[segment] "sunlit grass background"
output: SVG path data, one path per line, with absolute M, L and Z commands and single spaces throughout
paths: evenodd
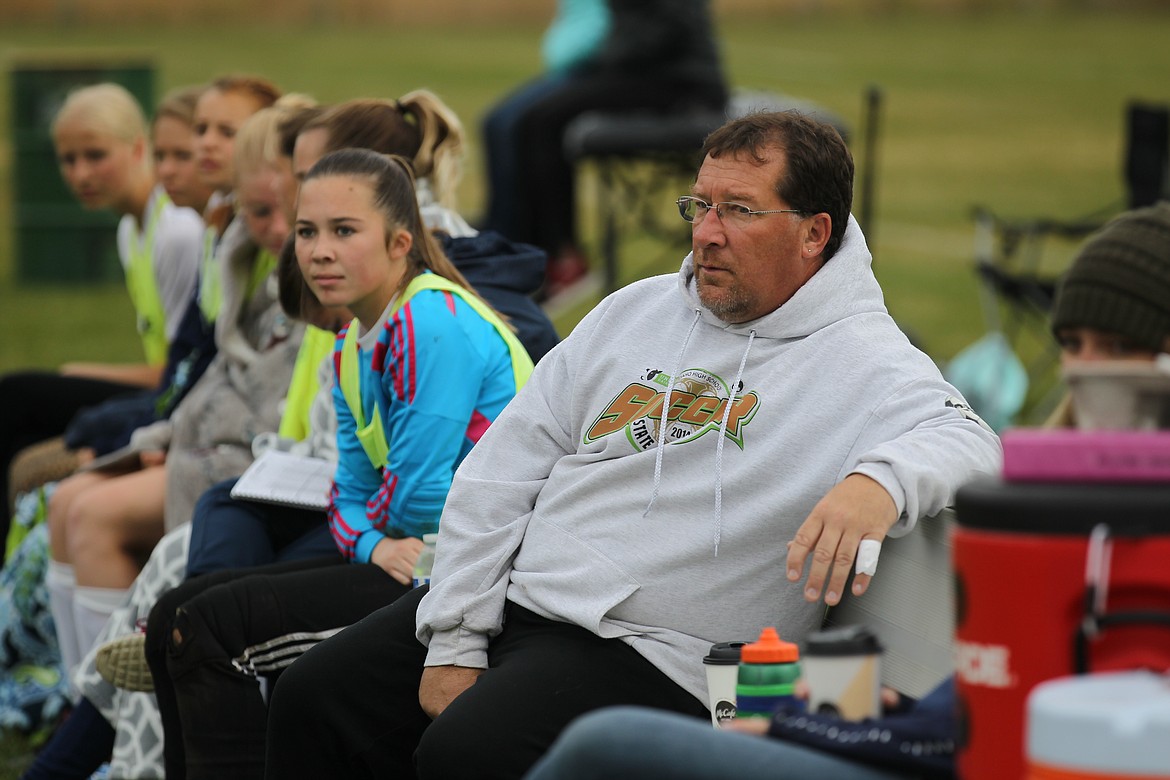
M 719 13 L 718 22 L 727 72 L 735 87 L 769 90 L 815 101 L 848 122 L 861 140 L 864 92 L 875 85 L 883 96 L 875 158 L 855 144 L 859 166 L 876 170 L 871 247 L 890 310 L 912 337 L 942 365 L 985 332 L 990 311 L 981 305 L 974 270 L 974 205 L 982 204 L 1005 216 L 1073 218 L 1122 207 L 1125 104 L 1134 99 L 1170 102 L 1170 13 L 1054 10 L 1044 4 L 1020 3 L 1017 11 L 946 13 L 898 12 L 899 3 L 885 3 L 883 14 L 802 14 L 758 9 L 750 14 Z M 111 24 L 95 29 L 0 25 L 0 62 L 9 65 L 27 56 L 146 54 L 156 63 L 158 92 L 234 70 L 266 74 L 287 90 L 305 92 L 325 103 L 364 95 L 393 97 L 422 86 L 436 91 L 462 116 L 469 134 L 469 151 L 461 195 L 463 211 L 474 220 L 485 204 L 478 123 L 493 101 L 539 70 L 538 45 L 547 15 L 520 23 L 419 25 L 209 26 L 204 29 L 142 29 Z M 68 359 L 137 360 L 140 352 L 122 286 L 32 286 L 18 284 L 13 242 L 9 84 L 4 80 L 0 104 L 0 372 L 27 366 L 52 367 Z M 635 240 L 623 253 L 623 280 L 677 268 L 678 251 L 660 260 L 659 248 Z M 594 251 L 592 178 L 582 178 L 583 240 Z M 1058 246 L 1042 260 L 1044 273 L 1058 273 L 1070 256 L 1071 246 Z M 566 334 L 594 298 L 557 316 L 558 329 Z

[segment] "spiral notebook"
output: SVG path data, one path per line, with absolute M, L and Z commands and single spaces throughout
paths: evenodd
M 329 496 L 336 464 L 332 461 L 274 450 L 267 450 L 258 457 L 238 480 L 230 495 L 234 498 L 312 510 L 326 510 L 329 505 Z

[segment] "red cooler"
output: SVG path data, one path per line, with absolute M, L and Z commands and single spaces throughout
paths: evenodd
M 1170 670 L 1170 484 L 1024 484 L 989 479 L 969 484 L 959 491 L 955 504 L 957 523 L 952 545 L 956 584 L 956 678 L 960 709 L 959 774 L 967 780 L 1020 779 L 1025 773 L 1025 712 L 1027 696 L 1035 684 L 1057 677 L 1085 672 L 1145 668 L 1161 671 Z

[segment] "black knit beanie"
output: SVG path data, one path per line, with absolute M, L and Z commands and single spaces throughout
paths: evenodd
M 1156 205 L 1127 212 L 1114 219 L 1085 243 L 1061 282 L 1053 308 L 1052 327 L 1054 334 L 1067 327 L 1089 327 L 1122 335 L 1154 351 L 1161 351 L 1166 337 L 1170 334 L 1170 203 L 1162 202 Z

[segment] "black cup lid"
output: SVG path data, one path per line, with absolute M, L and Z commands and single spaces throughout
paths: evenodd
M 746 641 L 731 641 L 713 644 L 708 654 L 703 659 L 703 663 L 714 665 L 736 665 L 740 662 L 741 648 L 750 642 Z
M 805 642 L 805 655 L 830 656 L 870 655 L 880 653 L 883 649 L 877 637 L 869 628 L 859 625 L 850 625 L 811 633 Z

